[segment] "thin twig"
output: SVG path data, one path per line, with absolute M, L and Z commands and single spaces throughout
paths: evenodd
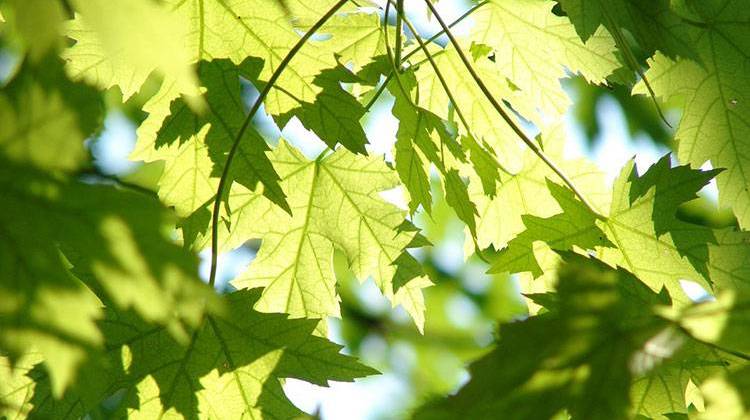
M 628 63 L 628 66 L 640 76 L 644 83 L 649 93 L 653 103 L 660 118 L 668 127 L 672 128 L 672 125 L 668 121 L 663 113 L 654 91 L 644 72 L 642 70 L 623 35 L 619 27 L 609 13 L 607 7 L 604 3 L 601 3 L 603 14 L 607 22 L 610 27 L 610 31 L 614 37 L 616 45 L 620 49 Z
M 448 25 L 449 28 L 451 28 L 459 23 L 490 1 L 486 0 L 477 4 Z M 384 82 L 379 89 L 365 107 L 365 109 L 369 111 L 372 106 L 377 100 L 383 92 L 385 87 L 393 76 L 391 71 L 387 76 Z M 418 46 L 402 56 L 400 64 L 402 64 L 420 50 L 421 48 Z M 446 32 L 442 29 L 423 42 L 426 44 L 432 43 Z M 418 33 L 410 27 L 410 30 L 417 39 L 421 40 Z M 405 14 L 403 17 L 406 20 Z
M 140 185 L 127 181 L 126 181 L 115 175 L 102 172 L 99 168 L 93 167 L 76 172 L 78 176 L 88 177 L 92 177 L 103 182 L 106 181 L 126 189 L 156 198 L 159 196 L 154 191 Z
M 426 5 L 431 11 L 440 25 L 441 25 L 464 65 L 480 89 L 498 113 L 503 119 L 523 142 L 528 147 L 565 183 L 589 210 L 602 219 L 605 218 L 599 213 L 574 184 L 562 171 L 521 129 L 501 106 L 475 71 L 470 61 L 466 56 L 458 42 L 438 12 L 429 0 L 425 0 Z
M 396 19 L 396 28 L 395 51 L 394 60 L 400 70 L 402 61 L 401 57 L 402 53 L 402 28 L 403 4 L 403 0 L 397 0 L 396 7 L 397 12 Z M 386 21 L 388 17 L 386 14 Z M 387 29 L 386 32 L 387 35 Z
M 456 25 L 475 12 L 480 8 L 490 2 L 486 0 L 476 4 L 474 7 L 473 7 L 460 16 L 448 25 L 448 28 L 452 28 Z M 435 41 L 436 39 L 445 34 L 445 30 L 442 29 L 429 38 L 423 41 L 425 44 L 429 44 Z M 413 55 L 420 50 L 420 47 L 416 47 L 403 56 L 402 60 L 405 61 Z M 414 30 L 411 27 L 410 30 L 416 38 L 420 35 Z
M 280 63 L 271 76 L 251 108 L 242 125 L 234 139 L 222 172 L 214 201 L 212 217 L 211 258 L 211 263 L 209 279 L 209 285 L 214 286 L 216 276 L 218 252 L 218 226 L 221 203 L 225 188 L 231 189 L 231 185 L 227 186 L 229 171 L 241 140 L 244 134 L 261 105 L 278 79 L 294 57 L 313 35 L 319 29 L 342 7 L 350 0 L 340 0 L 307 31 L 289 51 Z

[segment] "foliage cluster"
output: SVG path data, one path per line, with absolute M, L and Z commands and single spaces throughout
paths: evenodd
M 454 22 L 445 21 L 431 0 L 386 0 L 379 5 L 347 0 L 0 0 L 0 59 L 15 61 L 0 90 L 0 418 L 292 418 L 304 414 L 283 394 L 282 381 L 291 377 L 319 385 L 378 374 L 327 339 L 327 317 L 342 317 L 342 269 L 361 282 L 371 279 L 393 307 L 402 307 L 427 340 L 425 290 L 439 281 L 422 256 L 432 241 L 412 221 L 448 206 L 466 228 L 466 254 L 480 258 L 490 272 L 519 278 L 529 316 L 499 325 L 496 345 L 473 356 L 470 381 L 452 395 L 427 395 L 413 413 L 415 418 L 668 418 L 735 419 L 750 417 L 750 232 L 750 8 L 741 0 L 483 0 Z M 595 164 L 585 159 L 566 160 L 564 119 L 572 107 L 585 110 L 592 98 L 571 99 L 561 80 L 572 77 L 577 84 L 607 86 L 626 104 L 647 102 L 654 116 L 644 128 L 676 150 L 647 169 L 626 163 L 611 188 Z M 103 173 L 91 156 L 90 140 L 101 132 L 105 114 L 114 107 L 128 108 L 139 125 L 132 160 L 144 162 L 158 180 L 123 179 Z M 362 121 L 387 96 L 398 124 L 392 159 L 372 153 Z M 220 255 L 253 240 L 262 240 L 257 256 L 229 291 L 215 290 Z M 685 209 L 713 179 L 718 186 L 718 206 L 731 209 L 734 223 L 720 227 L 685 215 Z M 288 140 L 269 137 L 259 122 L 266 115 L 279 128 L 298 122 L 327 147 L 318 156 L 309 156 Z M 417 30 L 405 10 L 424 6 L 442 30 L 428 37 Z M 383 192 L 401 187 L 408 200 L 404 210 L 385 199 Z M 211 253 L 208 285 L 198 276 L 198 252 Z M 707 296 L 697 302 L 685 293 L 685 282 L 700 284 Z M 666 108 L 680 110 L 672 135 L 666 124 Z M 451 29 L 466 18 L 474 22 L 460 37 Z

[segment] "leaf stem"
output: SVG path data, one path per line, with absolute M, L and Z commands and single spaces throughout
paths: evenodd
M 425 42 L 417 35 L 415 37 L 419 45 L 419 49 L 422 50 L 436 75 L 443 89 L 454 107 L 456 114 L 468 133 L 473 138 L 477 139 L 473 134 L 469 124 L 462 111 L 458 106 L 456 101 L 440 69 L 437 65 L 427 47 Z M 404 21 L 411 31 L 416 34 L 416 31 L 409 19 L 404 16 Z
M 212 286 L 215 284 L 217 267 L 218 249 L 218 225 L 222 199 L 225 189 L 231 190 L 231 182 L 228 186 L 229 171 L 240 142 L 256 113 L 278 79 L 294 57 L 313 35 L 319 29 L 342 7 L 350 0 L 340 0 L 317 21 L 297 42 L 278 65 L 254 103 L 234 139 L 222 172 L 214 201 L 211 225 L 211 265 L 208 285 Z
M 158 198 L 156 192 L 140 185 L 126 181 L 115 175 L 102 172 L 99 168 L 92 167 L 90 168 L 84 169 L 76 173 L 77 176 L 82 177 L 92 177 L 104 184 L 110 183 L 129 190 L 142 194 L 147 195 L 153 198 Z
M 489 0 L 484 0 L 473 7 L 460 16 L 448 25 L 448 28 L 452 28 L 459 23 L 479 9 L 481 7 L 489 3 Z M 445 30 L 442 29 L 423 42 L 427 44 L 434 42 L 436 39 L 445 34 Z M 416 47 L 403 56 L 402 60 L 406 60 L 412 56 L 418 51 L 420 50 L 420 47 Z M 410 30 L 413 34 L 415 38 L 419 38 L 419 36 L 415 29 L 409 25 L 410 26 Z
M 380 86 L 368 103 L 364 107 L 366 112 L 369 112 L 372 107 L 377 101 L 386 88 L 393 76 L 393 72 L 390 72 L 381 84 Z
M 451 28 L 459 23 L 476 11 L 482 6 L 490 2 L 488 0 L 484 0 L 473 7 L 448 25 L 449 28 Z M 387 75 L 384 83 L 375 94 L 365 107 L 368 111 L 381 95 L 385 87 L 393 76 L 392 72 Z M 403 56 L 400 64 L 402 64 L 420 50 L 421 48 L 417 46 Z M 442 29 L 423 42 L 426 44 L 432 43 L 446 32 Z M 421 39 L 416 31 L 412 26 L 407 23 L 411 31 L 415 38 Z M 403 20 L 406 20 L 405 15 Z
M 587 208 L 600 218 L 604 218 L 593 206 L 567 176 L 562 171 L 521 129 L 501 106 L 478 75 L 456 39 L 438 12 L 429 0 L 425 0 L 426 4 L 444 30 L 450 41 L 456 50 L 462 62 L 484 95 L 490 102 L 497 112 L 523 142 L 528 147 L 565 183 Z
M 405 88 L 401 79 L 400 74 L 400 62 L 395 61 L 394 55 L 389 42 L 388 30 L 386 29 L 384 34 L 386 51 L 388 60 L 392 68 L 392 75 L 395 76 L 395 79 L 403 95 L 411 102 L 411 99 L 408 92 Z M 385 19 L 387 23 L 390 12 L 390 8 L 393 1 L 389 0 L 385 8 Z M 398 15 L 398 9 L 397 12 Z
M 637 61 L 619 27 L 609 13 L 607 6 L 602 1 L 601 6 L 603 14 L 608 24 L 611 28 L 610 31 L 614 37 L 616 44 L 624 55 L 628 65 L 633 70 L 641 77 L 649 93 L 658 114 L 661 119 L 668 127 L 672 128 L 672 125 L 668 121 L 662 111 L 651 85 Z
M 400 71 L 402 60 L 401 56 L 402 54 L 402 30 L 403 22 L 402 24 L 403 8 L 403 0 L 397 0 L 396 7 L 396 28 L 395 51 L 394 60 L 397 66 Z M 387 29 L 386 34 L 387 36 Z

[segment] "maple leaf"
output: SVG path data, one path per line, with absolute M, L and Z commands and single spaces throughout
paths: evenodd
M 402 303 L 415 319 L 420 319 L 424 304 L 415 300 L 429 281 L 414 279 L 396 291 L 392 285 L 398 267 L 393 264 L 414 237 L 414 232 L 396 231 L 404 219 L 404 212 L 383 200 L 378 194 L 397 185 L 398 179 L 381 158 L 357 156 L 343 149 L 310 161 L 282 140 L 270 158 L 282 177 L 281 186 L 290 193 L 288 198 L 292 212 L 291 216 L 258 197 L 257 193 L 238 194 L 230 199 L 232 214 L 229 218 L 232 230 L 221 238 L 222 249 L 231 249 L 252 238 L 263 238 L 263 243 L 249 269 L 231 283 L 237 287 L 264 287 L 263 294 L 256 305 L 257 309 L 266 312 L 286 312 L 293 316 L 318 318 L 329 315 L 340 315 L 333 266 L 334 247 L 343 251 L 356 277 L 363 281 L 371 276 L 381 290 L 395 305 Z
M 21 358 L 11 363 L 11 360 L 6 357 L 0 356 L 0 388 L 0 416 L 8 418 L 18 417 L 27 418 L 29 414 L 30 408 L 29 402 L 33 394 L 35 381 L 27 375 L 36 365 L 44 360 L 39 354 L 27 353 Z
M 199 182 L 213 187 L 214 181 L 206 178 L 220 178 L 230 150 L 245 119 L 245 111 L 242 101 L 239 71 L 234 65 L 226 60 L 215 60 L 208 63 L 202 62 L 200 66 L 200 79 L 206 90 L 205 100 L 208 110 L 202 115 L 196 115 L 183 100 L 178 100 L 172 103 L 169 116 L 165 119 L 154 144 L 157 149 L 163 146 L 169 147 L 177 141 L 179 150 L 190 150 L 198 159 L 207 153 L 213 164 L 209 173 L 202 172 L 194 160 L 188 161 L 181 156 L 171 162 L 160 184 L 168 187 L 166 201 L 176 203 L 179 215 L 188 215 L 215 194 L 215 190 L 207 189 L 205 194 L 197 194 L 196 188 L 182 189 L 172 181 L 175 170 L 179 176 L 176 182 L 197 184 L 196 177 L 204 178 Z M 288 211 L 285 195 L 278 184 L 279 178 L 265 153 L 270 150 L 265 141 L 253 127 L 248 127 L 240 141 L 238 151 L 228 179 L 254 190 L 259 182 L 263 184 L 263 193 L 268 199 Z M 247 61 L 240 66 L 247 66 L 251 63 Z
M 4 3 L 9 8 L 9 25 L 12 29 L 22 40 L 31 60 L 37 62 L 44 58 L 50 51 L 57 51 L 63 44 L 60 34 L 60 30 L 64 20 L 64 11 L 62 5 L 57 2 L 50 2 L 46 0 L 12 0 Z M 6 22 L 0 12 L 0 23 Z
M 523 170 L 516 174 L 499 173 L 499 184 L 495 197 L 488 197 L 483 184 L 474 176 L 470 176 L 469 191 L 471 200 L 476 203 L 479 216 L 477 226 L 478 233 L 477 240 L 479 246 L 485 248 L 492 245 L 497 249 L 505 247 L 508 242 L 524 230 L 523 215 L 545 218 L 559 213 L 559 204 L 547 186 L 548 181 L 560 183 L 559 178 L 534 154 L 528 150 L 523 153 Z M 554 124 L 544 129 L 539 139 L 543 146 L 545 153 L 558 164 L 576 186 L 585 191 L 587 196 L 602 214 L 606 214 L 610 205 L 611 190 L 606 187 L 603 174 L 592 162 L 582 158 L 567 160 L 562 157 L 565 144 L 565 126 L 561 124 Z
M 561 268 L 557 294 L 545 300 L 549 306 L 549 312 L 526 320 L 501 326 L 499 347 L 470 366 L 472 378 L 456 395 L 430 403 L 418 411 L 416 418 L 434 419 L 467 416 L 474 418 L 495 418 L 499 411 L 509 418 L 549 418 L 566 408 L 573 419 L 599 419 L 626 418 L 635 414 L 655 414 L 649 410 L 669 407 L 669 411 L 658 411 L 659 415 L 672 412 L 687 413 L 684 398 L 668 395 L 671 390 L 681 397 L 689 379 L 698 380 L 712 372 L 718 372 L 735 360 L 730 356 L 719 356 L 714 349 L 676 333 L 668 328 L 668 322 L 658 317 L 654 311 L 655 306 L 669 304 L 669 296 L 664 293 L 655 293 L 624 269 L 615 271 L 600 262 L 572 253 L 562 253 L 566 264 Z M 664 382 L 666 394 L 649 388 L 655 379 Z M 648 349 L 656 345 L 664 350 L 659 354 L 653 354 Z M 519 360 L 518 354 L 530 355 Z M 646 395 L 644 389 L 653 391 Z
M 576 200 L 572 193 L 563 187 L 548 181 L 548 187 L 552 195 L 557 201 L 562 210 L 559 214 L 546 218 L 524 215 L 522 219 L 526 229 L 509 242 L 507 247 L 499 253 L 490 272 L 499 272 L 504 271 L 513 272 L 530 271 L 535 278 L 543 274 L 542 268 L 538 264 L 534 251 L 534 242 L 542 238 L 553 249 L 563 251 L 572 250 L 575 246 L 585 250 L 592 249 L 598 246 L 607 246 L 612 244 L 597 225 L 597 220 L 583 204 Z
M 612 1 L 590 0 L 560 0 L 561 4 L 583 40 L 588 40 L 602 26 L 606 27 L 611 33 L 624 29 L 635 38 L 636 42 L 650 54 L 658 50 L 671 57 L 680 56 L 693 59 L 697 58 L 696 52 L 690 40 L 689 31 L 678 14 L 673 11 L 669 0 L 648 1 L 644 0 L 616 0 Z
M 625 166 L 615 183 L 608 217 L 602 220 L 578 202 L 568 192 L 570 207 L 563 206 L 564 212 L 546 219 L 531 217 L 523 218 L 528 230 L 509 243 L 493 266 L 493 271 L 530 271 L 536 276 L 543 274 L 533 254 L 533 241 L 546 241 L 552 249 L 569 250 L 575 245 L 583 249 L 596 249 L 596 257 L 611 265 L 624 267 L 653 289 L 658 291 L 665 285 L 673 298 L 683 303 L 688 301 L 679 283 L 683 279 L 694 280 L 710 290 L 709 273 L 712 266 L 718 267 L 712 260 L 711 244 L 716 244 L 716 238 L 711 229 L 678 220 L 675 215 L 678 205 L 695 198 L 695 193 L 719 172 L 693 170 L 686 166 L 671 168 L 668 155 L 653 166 L 642 176 L 637 176 L 633 162 Z M 733 273 L 724 272 L 719 277 L 734 277 Z M 554 229 L 555 235 L 549 236 L 545 229 Z
M 419 88 L 411 72 L 398 77 L 390 88 L 395 97 L 392 113 L 399 121 L 396 146 L 396 169 L 411 197 L 410 208 L 412 214 L 420 205 L 429 212 L 433 204 L 427 175 L 430 164 L 434 164 L 443 176 L 446 203 L 453 208 L 460 220 L 468 226 L 474 236 L 476 224 L 475 220 L 476 210 L 475 206 L 469 199 L 468 190 L 457 169 L 458 163 L 467 160 L 464 151 L 441 119 L 430 112 L 416 105 L 419 101 Z M 492 159 L 485 150 L 470 138 L 465 138 L 466 147 L 472 149 L 475 160 L 479 158 L 479 152 L 485 159 Z M 486 166 L 478 168 L 478 173 L 492 178 L 491 169 Z M 495 174 L 499 168 L 495 162 Z
M 0 189 L 5 209 L 0 217 L 0 295 L 5 303 L 0 311 L 0 324 L 4 332 L 0 339 L 0 348 L 16 358 L 32 348 L 42 353 L 51 372 L 53 393 L 58 396 L 75 376 L 76 369 L 90 349 L 100 347 L 101 335 L 93 322 L 101 316 L 101 302 L 92 290 L 121 308 L 132 308 L 145 319 L 164 324 L 178 337 L 186 334 L 181 323 L 194 324 L 199 321 L 205 301 L 210 299 L 209 289 L 198 282 L 196 259 L 172 242 L 165 234 L 164 228 L 169 221 L 168 215 L 162 207 L 146 196 L 105 186 L 86 185 L 21 166 L 3 158 L 0 167 Z
M 338 353 L 341 347 L 311 334 L 317 322 L 310 320 L 288 320 L 285 315 L 259 313 L 250 309 L 261 293 L 257 291 L 244 290 L 225 296 L 226 310 L 223 314 L 207 316 L 187 343 L 176 342 L 166 330 L 156 327 L 126 313 L 109 312 L 101 325 L 109 351 L 104 361 L 91 360 L 82 374 L 84 379 L 68 391 L 61 400 L 51 399 L 44 373 L 34 368 L 28 375 L 37 380 L 31 397 L 18 410 L 29 410 L 32 417 L 70 418 L 83 416 L 119 390 L 125 391 L 119 415 L 220 419 L 235 415 L 286 418 L 302 414 L 285 398 L 279 379 L 296 378 L 325 386 L 329 380 L 348 381 L 377 372 L 360 364 L 350 357 Z M 12 392 L 28 388 L 27 383 L 5 384 Z
M 590 82 L 603 83 L 608 75 L 620 66 L 616 57 L 614 41 L 605 33 L 599 31 L 584 43 L 577 35 L 574 28 L 566 19 L 551 12 L 555 2 L 540 0 L 528 1 L 514 0 L 492 0 L 472 15 L 476 22 L 469 34 L 472 42 L 490 47 L 497 67 L 502 75 L 522 91 L 525 98 L 546 114 L 560 117 L 570 105 L 570 100 L 560 85 L 559 79 L 566 77 L 566 70 L 580 74 Z M 533 119 L 533 115 L 526 115 L 527 118 Z M 514 102 L 511 96 L 508 101 Z
M 702 390 L 705 397 L 706 405 L 705 411 L 699 414 L 698 418 L 702 420 L 717 420 L 727 418 L 745 418 L 750 412 L 750 402 L 747 397 L 749 391 L 750 375 L 750 368 L 746 367 L 742 369 L 723 375 L 717 375 L 709 380 L 703 385 Z
M 673 61 L 658 53 L 650 62 L 650 67 L 646 75 L 655 93 L 666 100 L 673 99 L 684 105 L 684 110 L 675 138 L 678 143 L 678 157 L 680 161 L 699 167 L 709 160 L 715 168 L 727 169 L 717 177 L 720 205 L 731 207 L 743 230 L 750 226 L 750 162 L 747 157 L 749 148 L 746 140 L 750 134 L 750 122 L 747 117 L 750 104 L 750 76 L 743 69 L 750 65 L 750 45 L 746 42 L 750 37 L 750 26 L 743 24 L 750 22 L 744 3 L 740 1 L 727 1 L 721 5 L 716 2 L 687 2 L 686 10 L 680 10 L 685 16 L 684 20 L 690 29 L 690 38 L 698 52 L 700 63 L 684 60 Z M 638 84 L 633 93 L 645 93 L 645 85 Z
M 82 84 L 73 83 L 65 78 L 60 61 L 53 56 L 47 56 L 35 62 L 27 61 L 22 64 L 17 73 L 4 88 L 0 96 L 0 149 L 5 156 L 19 162 L 24 162 L 43 169 L 70 171 L 78 169 L 85 163 L 87 156 L 83 143 L 85 139 L 93 133 L 102 120 L 102 104 L 95 91 Z
M 488 143 L 497 157 L 499 164 L 507 171 L 515 173 L 521 170 L 520 158 L 523 150 L 519 139 L 510 127 L 500 120 L 496 110 L 471 78 L 467 77 L 464 65 L 455 49 L 451 46 L 432 54 L 435 63 L 450 86 L 453 98 L 457 102 L 451 105 L 461 109 L 472 131 L 468 134 L 465 127 L 459 125 L 459 134 L 471 135 Z M 430 66 L 422 64 L 415 72 L 420 94 L 415 104 L 445 120 L 449 120 L 451 101 L 436 74 Z M 474 63 L 475 70 L 488 87 L 493 96 L 500 98 L 509 98 L 515 94 L 495 65 L 487 58 Z M 527 109 L 525 114 L 532 115 L 534 109 Z M 506 107 L 506 113 L 513 114 L 510 109 Z
M 169 11 L 167 7 L 147 0 L 116 0 L 112 1 L 98 0 L 74 1 L 77 13 L 75 20 L 70 23 L 67 35 L 77 42 L 62 55 L 68 62 L 68 70 L 73 79 L 82 78 L 104 89 L 116 86 L 120 87 L 125 101 L 138 91 L 152 72 L 156 71 L 176 85 L 177 92 L 192 95 L 198 94 L 197 81 L 190 64 L 190 51 L 184 41 L 185 28 Z

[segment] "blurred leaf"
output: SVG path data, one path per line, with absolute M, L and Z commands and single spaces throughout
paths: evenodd
M 107 360 L 92 360 L 82 374 L 83 378 L 58 401 L 49 398 L 48 384 L 41 372 L 35 369 L 28 373 L 37 381 L 31 401 L 31 416 L 39 418 L 81 417 L 119 390 L 124 391 L 124 403 L 118 416 L 165 416 L 225 418 L 239 414 L 252 416 L 288 418 L 302 414 L 285 398 L 279 378 L 292 377 L 323 385 L 329 380 L 348 381 L 377 372 L 360 364 L 350 357 L 339 354 L 340 347 L 322 338 L 311 335 L 317 322 L 308 320 L 288 320 L 285 315 L 259 313 L 249 309 L 259 297 L 258 291 L 238 291 L 226 297 L 227 311 L 222 315 L 208 315 L 186 343 L 175 341 L 166 330 L 154 327 L 130 315 L 109 312 L 107 318 L 101 322 L 108 349 Z
M 147 0 L 75 0 L 76 18 L 69 26 L 68 35 L 77 42 L 74 46 L 65 51 L 64 57 L 69 63 L 69 71 L 72 76 L 84 79 L 104 89 L 118 85 L 126 100 L 139 90 L 151 72 L 157 71 L 175 85 L 178 92 L 190 95 L 198 94 L 197 80 L 190 65 L 191 53 L 184 41 L 185 29 L 175 17 L 169 13 L 166 6 Z
M 658 318 L 649 308 L 669 303 L 668 295 L 654 293 L 624 269 L 614 271 L 602 263 L 571 253 L 562 255 L 566 263 L 561 269 L 558 290 L 559 303 L 552 312 L 532 317 L 527 320 L 501 326 L 498 347 L 471 366 L 472 380 L 455 395 L 429 403 L 418 411 L 416 418 L 452 418 L 463 416 L 474 418 L 496 418 L 498 412 L 509 418 L 550 418 L 566 408 L 573 419 L 604 419 L 627 418 L 634 414 L 644 414 L 643 405 L 632 407 L 639 402 L 630 398 L 630 387 L 641 382 L 641 376 L 653 374 L 653 369 L 667 362 L 683 346 L 684 339 L 669 333 L 668 323 Z M 676 381 L 677 391 L 683 393 L 691 372 L 687 371 L 685 376 L 660 376 L 660 381 Z M 673 401 L 669 394 L 648 394 L 650 407 L 661 404 L 671 405 Z M 682 363 L 699 363 L 695 367 L 702 369 L 705 358 L 694 358 Z M 653 355 L 649 349 L 656 345 L 655 340 L 661 340 L 659 352 Z M 684 404 L 674 409 L 678 412 L 687 412 Z M 721 360 L 713 365 L 716 371 L 724 364 Z M 690 346 L 701 346 L 693 341 Z

